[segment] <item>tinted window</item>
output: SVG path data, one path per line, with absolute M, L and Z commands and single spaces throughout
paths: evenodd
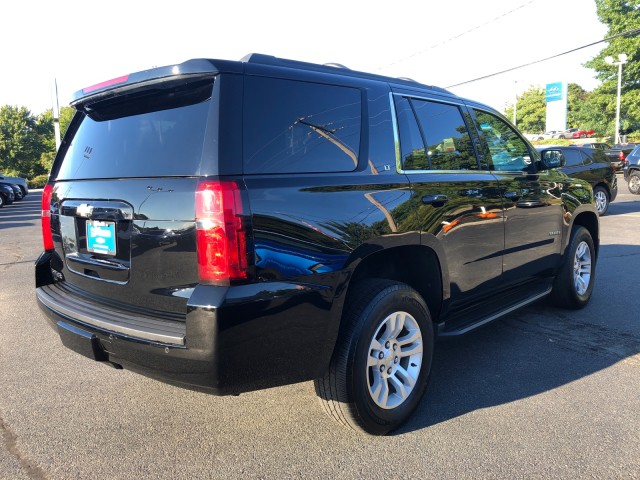
M 489 168 L 493 170 L 502 171 L 528 171 L 531 167 L 531 158 L 527 145 L 511 126 L 498 117 L 486 112 L 474 110 L 480 133 L 486 147 L 489 153 Z
M 568 149 L 565 149 L 563 152 L 565 156 L 565 167 L 569 167 L 582 165 L 584 158 L 580 151 Z
M 581 162 L 585 165 L 590 165 L 596 162 L 607 162 L 607 155 L 601 150 L 595 150 L 592 152 L 580 152 L 585 159 Z
M 458 106 L 428 101 L 412 99 L 412 103 L 419 121 L 426 144 L 427 156 L 432 170 L 459 170 L 478 169 L 477 163 L 466 125 L 460 110 Z
M 246 77 L 244 100 L 244 173 L 301 173 L 351 171 L 357 167 L 361 122 L 361 95 L 359 90 L 351 88 L 260 77 Z
M 72 179 L 145 177 L 199 175 L 205 130 L 210 101 L 205 101 L 197 104 L 100 121 L 85 116 L 77 131 L 63 160 L 57 175 L 57 180 Z M 116 113 L 110 109 L 109 117 L 115 117 Z
M 409 101 L 403 97 L 396 97 L 395 100 L 400 142 L 401 160 L 403 170 L 425 170 L 429 169 L 429 165 L 426 154 L 424 143 L 415 116 L 413 109 Z

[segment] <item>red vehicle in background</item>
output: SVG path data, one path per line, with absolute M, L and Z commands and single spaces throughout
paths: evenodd
M 584 130 L 576 128 L 570 128 L 563 133 L 558 137 L 561 139 L 566 139 L 585 138 L 593 136 L 595 132 L 594 130 Z

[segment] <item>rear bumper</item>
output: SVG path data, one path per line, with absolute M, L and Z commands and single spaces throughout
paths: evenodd
M 158 338 L 158 332 L 153 330 L 149 324 L 145 330 L 135 330 L 135 321 L 131 319 L 125 323 L 119 323 L 115 318 L 109 323 L 103 321 L 111 312 L 103 311 L 90 316 L 86 313 L 92 308 L 86 304 L 76 310 L 78 303 L 76 299 L 63 295 L 50 285 L 35 289 L 39 306 L 51 326 L 59 335 L 64 346 L 88 358 L 128 369 L 156 379 L 188 388 L 210 391 L 215 394 L 225 394 L 224 389 L 220 386 L 215 352 L 215 341 L 213 328 L 205 328 L 189 348 L 184 345 L 186 341 L 187 323 L 170 326 L 174 333 L 180 330 L 184 333 L 182 337 L 183 345 L 162 341 Z M 194 327 L 205 324 L 213 325 L 212 313 L 194 310 L 187 321 Z M 122 312 L 115 312 L 118 318 Z
M 188 303 L 185 321 L 170 321 L 107 309 L 102 305 L 75 297 L 72 291 L 64 288 L 64 281 L 42 284 L 48 259 L 46 253 L 36 263 L 36 296 L 41 310 L 66 347 L 86 357 L 130 370 L 178 386 L 221 395 L 233 394 L 318 378 L 329 364 L 339 327 L 334 309 L 340 307 L 333 297 L 333 288 L 323 285 L 313 285 L 284 282 L 269 282 L 233 287 L 199 285 L 195 287 Z

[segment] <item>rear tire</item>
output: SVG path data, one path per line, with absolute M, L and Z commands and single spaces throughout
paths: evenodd
M 608 209 L 609 205 L 609 195 L 607 191 L 602 187 L 598 186 L 593 190 L 595 202 L 599 217 L 605 215 Z
M 0 196 L 0 208 L 4 207 L 5 203 L 4 197 L 1 194 Z
M 640 173 L 636 171 L 635 171 L 630 174 L 628 184 L 628 188 L 631 194 L 640 194 Z
M 434 334 L 433 325 L 427 306 L 421 296 L 407 284 L 381 279 L 364 280 L 353 286 L 346 303 L 340 333 L 330 365 L 323 377 L 315 380 L 315 390 L 326 413 L 339 423 L 354 430 L 376 435 L 383 435 L 404 423 L 418 405 L 424 393 L 430 373 L 433 355 Z
M 576 226 L 573 231 L 563 260 L 563 264 L 554 281 L 551 297 L 554 304 L 561 307 L 571 309 L 580 309 L 587 305 L 591 297 L 595 280 L 596 253 L 592 237 L 588 230 L 581 226 Z

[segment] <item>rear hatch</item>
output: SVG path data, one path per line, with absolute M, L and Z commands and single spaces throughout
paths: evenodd
M 85 89 L 72 104 L 78 109 L 51 173 L 51 226 L 54 246 L 62 261 L 62 270 L 55 287 L 62 293 L 92 306 L 93 312 L 103 308 L 105 312 L 130 312 L 138 316 L 177 321 L 185 321 L 187 300 L 198 281 L 198 262 L 196 248 L 195 195 L 200 175 L 216 172 L 212 163 L 215 135 L 211 133 L 215 108 L 213 72 L 172 75 L 160 79 L 144 71 L 143 79 L 128 76 Z

